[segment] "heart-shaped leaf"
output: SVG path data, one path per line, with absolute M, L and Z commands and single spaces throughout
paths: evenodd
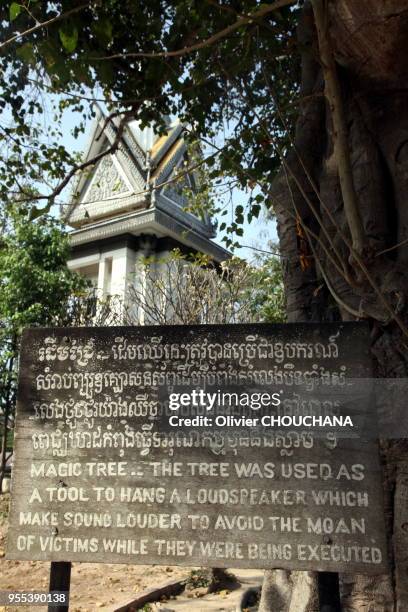
M 18 16 L 21 13 L 22 7 L 21 5 L 15 2 L 13 2 L 10 6 L 9 10 L 10 20 L 10 21 L 14 21 Z
M 76 27 L 65 27 L 59 29 L 59 36 L 62 44 L 64 48 L 67 52 L 72 53 L 75 49 L 77 45 L 78 39 L 78 31 Z

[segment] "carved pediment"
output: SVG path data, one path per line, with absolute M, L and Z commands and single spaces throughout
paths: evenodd
M 130 193 L 131 190 L 124 177 L 113 160 L 112 156 L 105 156 L 98 164 L 84 197 L 83 202 L 103 201 L 109 199 L 116 198 L 120 195 Z
M 135 121 L 128 123 L 122 131 L 119 145 L 117 141 L 119 125 L 114 121 L 107 121 L 102 112 L 98 110 L 97 118 L 86 154 L 85 159 L 90 162 L 105 152 L 112 151 L 111 147 L 115 144 L 114 153 L 104 155 L 96 165 L 85 169 L 78 177 L 74 187 L 72 201 L 64 213 L 65 218 L 70 225 L 79 229 L 92 224 L 149 208 L 165 206 L 168 214 L 179 217 L 188 225 L 194 225 L 194 231 L 207 235 L 213 232 L 207 219 L 201 219 L 192 208 L 188 208 L 189 200 L 183 191 L 186 186 L 190 186 L 194 192 L 196 179 L 194 173 L 184 174 L 190 162 L 186 144 L 183 138 L 183 127 L 180 123 L 171 124 L 167 133 L 158 136 L 152 128 L 143 128 Z M 171 177 L 178 179 L 172 182 Z

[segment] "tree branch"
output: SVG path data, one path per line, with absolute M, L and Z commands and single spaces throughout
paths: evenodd
M 315 21 L 318 37 L 320 55 L 325 83 L 325 94 L 331 113 L 333 125 L 333 139 L 334 153 L 337 163 L 345 214 L 351 234 L 353 249 L 358 253 L 362 253 L 364 245 L 364 230 L 359 210 L 359 204 L 353 181 L 352 171 L 345 114 L 341 89 L 338 77 L 336 64 L 333 55 L 327 29 L 327 17 L 324 0 L 312 0 Z
M 12 43 L 22 37 L 24 37 L 50 25 L 67 17 L 84 9 L 90 7 L 91 1 L 89 0 L 87 3 L 80 5 L 69 10 L 65 12 L 55 16 L 44 22 L 39 23 L 23 32 L 14 35 L 5 41 L 0 44 L 0 51 L 4 49 L 8 45 Z
M 84 170 L 88 167 L 94 165 L 104 157 L 109 154 L 113 153 L 118 149 L 126 122 L 127 118 L 132 115 L 133 111 L 128 111 L 123 114 L 120 122 L 117 127 L 117 131 L 114 142 L 112 144 L 109 148 L 90 159 L 74 166 L 71 169 L 64 178 L 50 194 L 46 195 L 30 197 L 30 201 L 46 200 L 51 203 L 63 190 L 67 185 L 75 174 Z
M 264 17 L 270 13 L 281 8 L 295 3 L 297 0 L 277 0 L 271 4 L 264 6 L 254 13 L 243 16 L 238 19 L 232 24 L 204 40 L 187 47 L 178 50 L 157 52 L 140 52 L 120 53 L 107 56 L 90 58 L 95 61 L 102 60 L 122 59 L 125 58 L 166 58 L 182 56 L 209 46 L 224 38 L 238 29 L 246 25 L 251 24 L 256 20 Z

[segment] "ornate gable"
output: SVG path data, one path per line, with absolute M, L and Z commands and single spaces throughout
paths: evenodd
M 166 134 L 158 135 L 152 127 L 143 128 L 135 121 L 130 121 L 124 129 L 115 153 L 102 157 L 95 167 L 86 169 L 78 178 L 74 188 L 71 202 L 67 207 L 64 215 L 67 223 L 78 230 L 103 222 L 113 223 L 124 216 L 136 213 L 141 215 L 154 208 L 179 221 L 192 230 L 206 237 L 213 235 L 213 227 L 209 218 L 201 218 L 188 208 L 182 189 L 188 184 L 195 189 L 195 173 L 183 176 L 183 171 L 189 163 L 189 156 L 183 136 L 184 126 L 176 121 L 168 125 Z M 116 142 L 119 124 L 116 118 L 107 123 L 102 111 L 96 109 L 96 120 L 85 158 L 89 161 L 110 148 Z M 157 233 L 168 233 L 168 227 L 151 229 Z M 180 175 L 173 184 L 170 178 Z
M 83 202 L 103 201 L 107 199 L 115 198 L 126 193 L 131 193 L 131 187 L 115 162 L 113 156 L 107 156 L 102 159 L 97 166 L 89 186 L 84 195 Z

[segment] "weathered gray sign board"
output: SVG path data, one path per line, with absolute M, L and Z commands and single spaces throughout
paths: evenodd
M 12 507 L 7 558 L 26 559 L 145 564 L 172 564 L 229 567 L 280 568 L 344 572 L 383 573 L 387 564 L 377 443 L 331 432 L 315 436 L 307 427 L 279 429 L 254 422 L 259 415 L 295 413 L 302 388 L 309 408 L 318 388 L 341 388 L 350 379 L 370 377 L 368 328 L 360 323 L 325 324 L 249 325 L 170 327 L 45 329 L 26 330 L 22 344 L 12 487 Z M 170 410 L 167 399 L 193 390 L 220 393 L 233 389 L 252 394 L 256 391 L 279 393 L 280 403 L 277 407 L 240 406 L 238 412 L 250 421 L 215 424 L 216 416 L 239 416 L 235 409 L 213 401 L 212 409 L 183 406 Z M 196 416 L 212 419 L 203 423 L 182 420 Z M 170 416 L 176 417 L 176 425 L 169 425 Z

